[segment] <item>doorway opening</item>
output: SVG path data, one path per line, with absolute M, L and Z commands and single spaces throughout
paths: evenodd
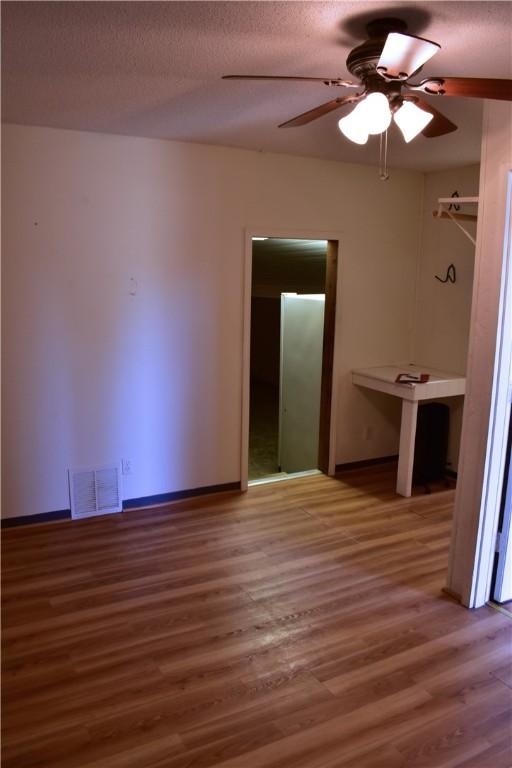
M 250 484 L 275 481 L 302 474 L 328 472 L 330 448 L 332 386 L 338 241 L 267 237 L 252 239 L 252 264 L 250 342 L 248 479 Z

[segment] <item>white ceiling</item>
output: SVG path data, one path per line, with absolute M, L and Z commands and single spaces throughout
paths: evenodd
M 335 112 L 301 128 L 278 129 L 277 124 L 343 93 L 342 89 L 330 89 L 322 84 L 221 81 L 222 74 L 274 74 L 349 77 L 344 63 L 349 50 L 366 38 L 364 23 L 372 18 L 395 15 L 409 22 L 409 32 L 436 40 L 443 48 L 425 68 L 427 75 L 495 77 L 512 77 L 512 4 L 508 2 L 381 2 L 2 2 L 3 121 L 224 145 L 333 159 L 348 162 L 376 164 L 378 159 L 378 137 L 362 148 L 344 139 L 336 127 L 342 112 Z M 460 129 L 452 134 L 430 140 L 421 136 L 408 146 L 394 129 L 390 132 L 390 166 L 428 170 L 468 164 L 479 161 L 482 103 L 479 99 L 438 98 L 433 101 Z

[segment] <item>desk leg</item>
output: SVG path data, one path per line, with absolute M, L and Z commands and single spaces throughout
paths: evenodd
M 396 493 L 405 497 L 410 497 L 412 492 L 412 481 L 417 415 L 418 403 L 403 399 L 402 406 L 398 467 Z

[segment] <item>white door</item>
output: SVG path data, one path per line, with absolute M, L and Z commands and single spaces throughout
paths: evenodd
M 505 472 L 506 482 L 504 485 L 502 503 L 500 531 L 498 541 L 498 553 L 495 585 L 493 599 L 500 603 L 512 601 L 512 528 L 511 524 L 512 510 L 512 476 L 511 455 L 510 442 L 512 435 L 509 433 L 509 439 L 507 455 L 507 468 Z M 510 431 L 512 428 L 512 421 L 509 426 Z
M 280 381 L 279 448 L 279 464 L 282 472 L 291 473 L 318 468 L 319 429 L 325 296 L 321 294 L 309 295 L 288 294 L 281 294 L 281 358 Z

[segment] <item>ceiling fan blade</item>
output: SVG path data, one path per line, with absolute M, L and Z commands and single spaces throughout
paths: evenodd
M 227 75 L 222 77 L 222 79 L 260 80 L 294 81 L 321 82 L 330 86 L 358 87 L 361 84 L 339 78 L 329 78 L 301 76 L 280 76 L 258 75 Z
M 471 78 L 455 77 L 436 77 L 422 81 L 416 86 L 408 86 L 415 90 L 420 90 L 426 94 L 483 98 L 503 100 L 512 100 L 512 80 L 508 79 Z
M 296 127 L 304 125 L 311 122 L 320 117 L 345 105 L 351 103 L 358 101 L 365 94 L 357 94 L 352 96 L 340 97 L 320 105 L 285 122 L 279 125 L 278 128 L 287 127 Z
M 379 74 L 387 80 L 406 80 L 434 55 L 441 48 L 437 43 L 421 38 L 397 32 L 392 32 L 387 35 L 386 41 L 376 68 Z
M 421 132 L 426 138 L 431 138 L 447 134 L 456 130 L 457 130 L 457 126 L 453 123 L 444 115 L 429 103 L 421 98 L 414 97 L 413 102 L 421 109 L 432 114 L 433 118 Z

